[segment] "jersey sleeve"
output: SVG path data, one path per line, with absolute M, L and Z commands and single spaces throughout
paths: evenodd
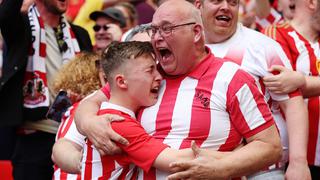
M 242 70 L 238 70 L 231 81 L 227 93 L 227 111 L 229 112 L 231 121 L 240 134 L 242 134 L 246 139 L 256 134 L 273 125 L 274 121 L 270 110 L 267 104 L 264 99 L 264 96 L 260 92 L 257 87 L 253 78 L 248 74 Z
M 145 171 L 149 171 L 152 166 L 154 161 L 163 150 L 169 146 L 164 144 L 159 140 L 155 139 L 146 133 L 142 126 L 135 120 L 127 117 L 124 121 L 112 122 L 111 125 L 113 130 L 118 133 L 129 141 L 129 145 L 125 146 L 121 144 L 117 144 L 122 150 L 126 152 L 130 160 Z M 99 114 L 104 114 L 100 112 Z
M 293 70 L 294 64 L 294 62 L 290 48 L 290 46 L 286 40 L 283 35 L 284 35 L 285 31 L 282 31 L 283 27 L 288 26 L 288 24 L 286 23 L 282 23 L 284 24 L 269 26 L 263 33 L 271 38 L 275 41 L 276 41 L 275 48 L 274 48 L 279 57 L 283 63 L 283 66 L 289 69 Z M 302 95 L 299 89 L 288 94 L 290 98 Z M 270 92 L 272 93 L 270 93 L 273 98 L 274 99 L 278 101 L 284 100 L 286 99 L 281 98 L 281 95 L 277 94 Z M 270 63 L 270 67 L 274 64 Z M 279 73 L 277 72 L 273 72 L 273 74 Z M 277 27 L 279 26 L 280 28 Z
M 65 113 L 65 114 L 62 122 L 59 127 L 56 137 L 56 141 L 57 140 L 61 138 L 65 138 L 71 141 L 76 143 L 82 147 L 85 143 L 85 136 L 83 136 L 77 129 L 74 120 L 74 115 L 78 104 L 74 105 Z

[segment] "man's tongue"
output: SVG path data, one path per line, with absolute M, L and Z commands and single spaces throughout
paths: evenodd
M 172 57 L 172 53 L 168 50 L 163 50 L 161 51 L 162 61 L 164 63 L 166 63 L 170 61 Z
M 220 15 L 222 16 L 217 16 L 216 19 L 218 23 L 218 24 L 223 25 L 228 25 L 230 20 L 230 18 L 226 16 Z

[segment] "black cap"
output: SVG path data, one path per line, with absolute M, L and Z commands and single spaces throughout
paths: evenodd
M 121 28 L 125 27 L 126 25 L 126 21 L 124 16 L 121 11 L 115 8 L 111 7 L 110 7 L 108 8 L 107 8 L 102 11 L 95 11 L 91 13 L 89 17 L 93 20 L 96 21 L 97 18 L 101 17 L 105 17 L 110 18 L 115 21 L 118 22 L 119 22 Z

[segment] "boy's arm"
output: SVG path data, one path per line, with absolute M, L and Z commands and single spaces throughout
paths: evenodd
M 76 174 L 81 173 L 81 169 L 82 147 L 76 143 L 73 142 L 65 138 L 60 138 L 54 145 L 52 151 L 52 160 L 63 170 L 69 173 L 74 173 Z
M 106 115 L 97 116 L 97 113 L 102 102 L 106 101 L 108 100 L 105 94 L 100 90 L 98 90 L 81 101 L 79 105 L 75 114 L 75 122 L 80 133 L 88 137 L 91 142 L 95 145 L 101 155 L 108 154 L 114 154 L 120 150 L 112 141 L 118 142 L 123 144 L 127 144 L 126 140 L 118 134 L 114 132 L 110 126 L 110 122 L 114 120 L 121 120 L 122 118 L 118 116 L 113 116 L 105 114 Z
M 215 150 L 205 149 L 200 149 L 193 140 L 190 148 L 179 150 L 168 148 L 164 149 L 157 157 L 153 164 L 153 168 L 154 167 L 161 170 L 169 172 L 175 172 L 175 169 L 170 167 L 170 163 L 186 160 L 191 160 L 199 156 L 206 157 L 217 160 L 224 158 L 232 152 L 220 152 Z

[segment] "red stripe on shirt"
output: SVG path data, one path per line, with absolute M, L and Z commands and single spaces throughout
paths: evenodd
M 84 178 L 87 179 L 91 179 L 92 175 L 92 162 L 93 154 L 91 146 L 93 144 L 89 141 L 88 140 L 87 147 L 87 154 L 84 173 Z

